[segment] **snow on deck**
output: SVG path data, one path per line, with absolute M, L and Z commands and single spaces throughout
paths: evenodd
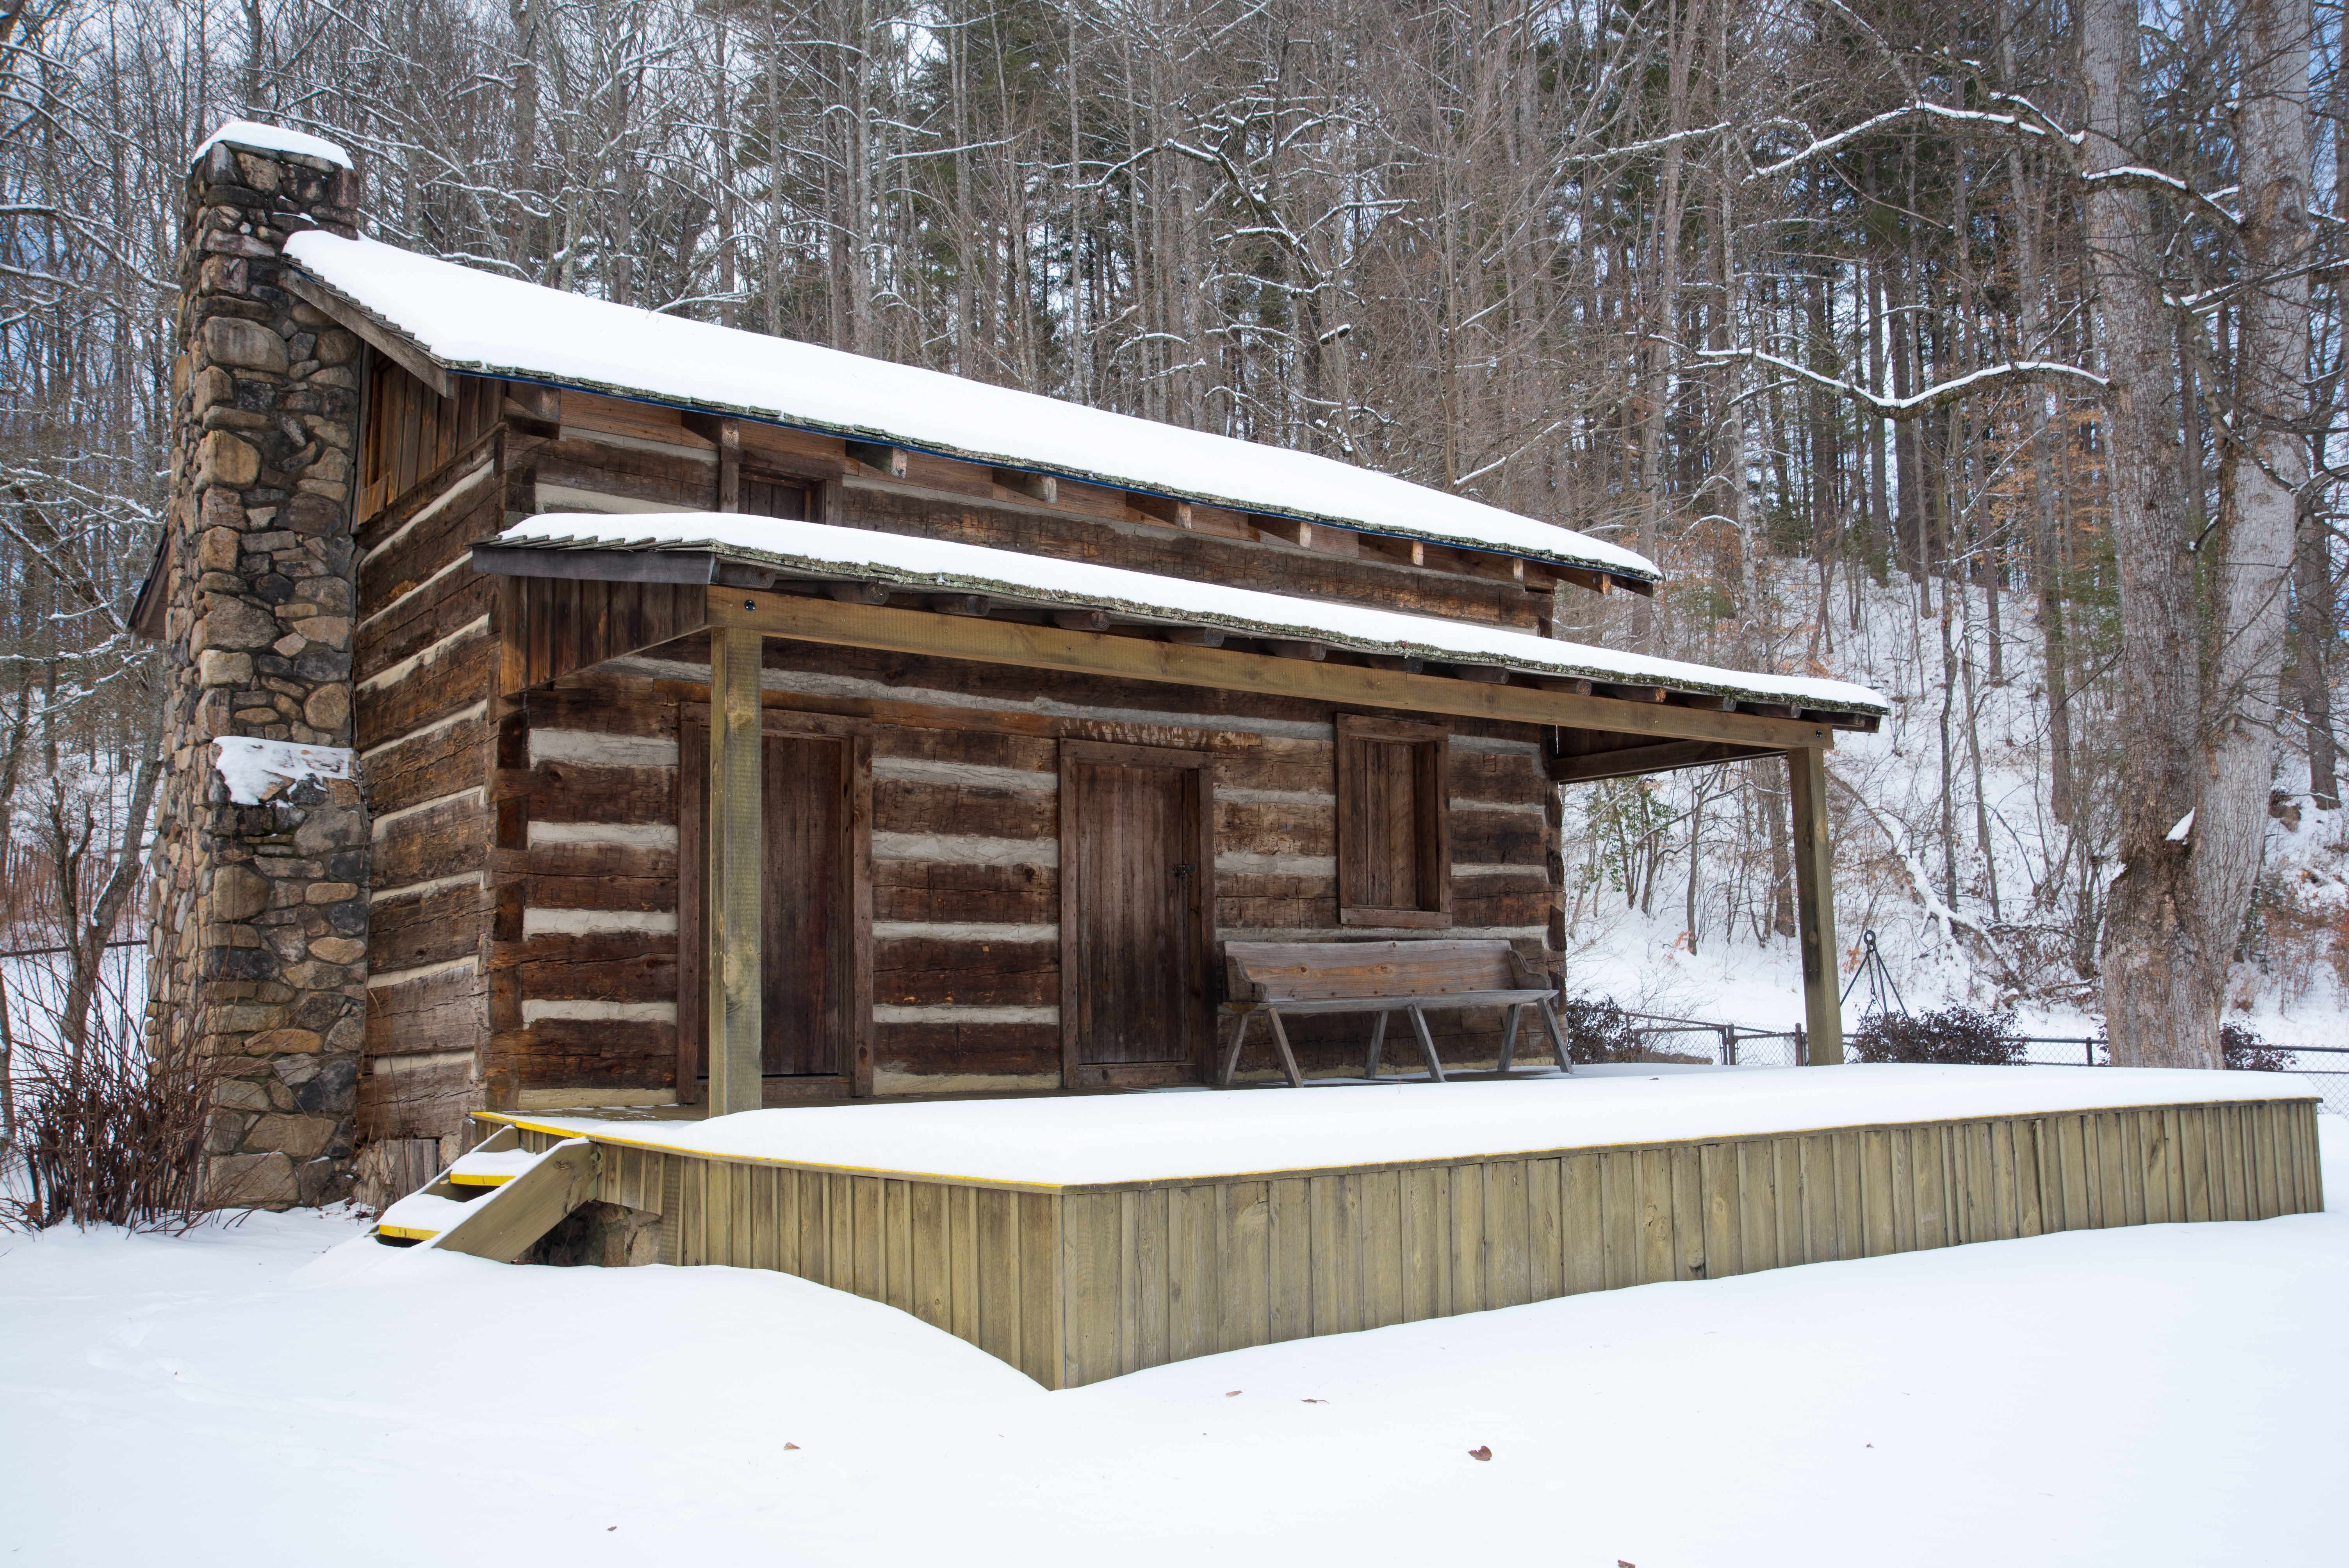
M 651 313 L 490 273 L 379 243 L 314 232 L 294 235 L 285 250 L 310 273 L 416 342 L 438 363 L 458 371 L 543 381 L 699 408 L 989 464 L 1409 538 L 1504 552 L 1658 581 L 1662 574 L 1643 555 L 1564 528 L 1324 457 L 1152 421 L 798 341 Z
M 1481 1157 L 1504 1154 L 2172 1104 L 2232 1103 L 2313 1098 L 2296 1076 L 2231 1071 L 1857 1064 L 1831 1069 L 1785 1068 L 1329 1088 L 764 1109 L 698 1122 L 617 1123 L 585 1118 L 512 1117 L 521 1124 L 615 1143 L 700 1154 L 1047 1186 L 1108 1184 Z
M 1739 672 L 1553 639 L 1520 631 L 1162 576 L 1095 563 L 1053 559 L 961 542 L 740 513 L 667 512 L 636 514 L 547 513 L 533 516 L 495 536 L 505 546 L 709 550 L 818 576 L 844 576 L 925 589 L 948 589 L 1109 610 L 1254 634 L 1330 642 L 1358 651 L 1485 664 L 1547 675 L 1722 693 L 1809 707 L 1887 714 L 1887 700 L 1870 688 L 1836 680 Z

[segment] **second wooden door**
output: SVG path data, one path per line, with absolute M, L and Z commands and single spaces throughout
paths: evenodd
M 1179 1081 L 1195 1077 L 1202 1059 L 1206 1021 L 1206 931 L 1212 869 L 1205 829 L 1207 783 L 1204 756 L 1185 752 L 1069 742 L 1062 746 L 1063 1068 L 1071 1086 Z

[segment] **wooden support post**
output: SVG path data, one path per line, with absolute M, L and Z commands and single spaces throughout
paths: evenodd
M 763 789 L 761 683 L 762 635 L 730 627 L 712 630 L 711 642 L 710 800 L 706 833 L 709 846 L 708 998 L 709 1084 L 707 1116 L 715 1117 L 760 1109 L 761 1099 L 762 1012 L 761 931 Z
M 719 421 L 718 452 L 719 461 L 715 511 L 725 513 L 740 512 L 740 420 L 730 418 Z
M 1799 747 L 1788 750 L 1796 884 L 1796 921 L 1805 988 L 1807 1047 L 1803 1065 L 1839 1065 L 1845 1060 L 1838 987 L 1839 971 L 1832 901 L 1832 872 L 1823 748 Z

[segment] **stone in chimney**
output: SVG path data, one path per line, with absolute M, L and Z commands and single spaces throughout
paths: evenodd
M 351 524 L 361 356 L 359 340 L 281 286 L 285 239 L 309 226 L 354 236 L 360 183 L 344 150 L 318 139 L 247 121 L 230 121 L 196 152 L 186 188 L 173 381 L 175 438 L 167 535 L 148 621 L 164 638 L 163 778 L 152 868 L 150 1036 L 156 1047 L 191 1047 L 223 1065 L 206 1143 L 208 1202 L 279 1207 L 334 1201 L 347 1195 L 366 991 L 367 830 L 352 747 L 351 651 L 356 575 Z

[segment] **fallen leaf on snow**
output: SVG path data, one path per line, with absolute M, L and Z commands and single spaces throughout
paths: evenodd
M 1309 1403 L 1329 1403 L 1328 1399 L 1308 1398 L 1301 1400 L 1301 1402 Z
M 1225 1397 L 1228 1398 L 1235 1397 L 1238 1397 L 1244 1390 L 1235 1389 L 1226 1392 Z
M 793 1450 L 798 1449 L 800 1446 L 794 1443 L 787 1442 L 784 1446 L 787 1450 Z
M 1481 1446 L 1475 1449 L 1467 1450 L 1470 1458 L 1482 1461 L 1489 1461 L 1493 1456 L 1491 1449 L 1487 1446 Z

